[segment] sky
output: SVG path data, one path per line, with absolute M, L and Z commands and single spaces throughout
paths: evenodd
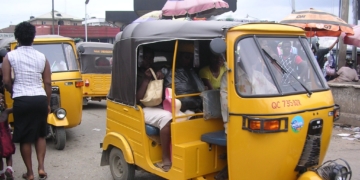
M 27 20 L 32 16 L 36 17 L 47 13 L 52 10 L 52 0 L 16 0 L 12 1 L 1 1 L 0 20 L 0 29 L 7 27 L 10 25 L 15 25 L 23 21 Z M 246 17 L 248 15 L 255 18 L 279 21 L 291 13 L 291 0 L 237 0 L 237 9 L 236 14 L 242 17 Z M 87 6 L 87 13 L 89 17 L 105 18 L 105 11 L 129 11 L 133 10 L 133 0 L 90 0 Z M 295 0 L 295 10 L 301 10 L 313 8 L 338 15 L 339 0 Z M 71 15 L 80 18 L 85 18 L 85 0 L 54 0 L 54 9 L 61 13 Z M 353 24 L 352 17 L 352 8 L 350 7 L 349 23 Z M 352 0 L 350 0 L 351 5 Z

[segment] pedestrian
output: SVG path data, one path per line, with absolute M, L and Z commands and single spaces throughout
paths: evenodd
M 355 69 L 353 69 L 353 60 L 349 59 L 346 59 L 346 63 L 345 66 L 341 67 L 335 74 L 336 78 L 328 82 L 358 82 L 359 80 L 358 74 L 357 73 Z
M 37 51 L 32 46 L 36 31 L 34 26 L 28 22 L 22 22 L 15 27 L 14 35 L 19 45 L 18 48 L 12 51 L 8 52 L 3 61 L 2 67 L 3 77 L 3 81 L 6 90 L 10 93 L 13 100 L 14 100 L 13 107 L 14 126 L 13 139 L 13 143 L 19 143 L 22 157 L 27 170 L 28 171 L 21 176 L 25 179 L 34 179 L 34 173 L 32 167 L 32 161 L 31 157 L 32 151 L 31 146 L 34 142 L 38 163 L 38 171 L 39 179 L 43 180 L 47 178 L 47 174 L 44 167 L 44 160 L 46 152 L 46 139 L 45 141 L 47 122 L 47 117 L 50 112 L 51 80 L 51 75 L 50 66 L 44 54 Z
M 8 114 L 12 113 L 12 107 L 11 109 L 7 109 L 6 107 L 4 95 L 4 90 L 2 81 L 0 83 L 0 115 L 1 113 L 0 120 L 0 131 L 1 139 L 0 143 L 1 151 L 0 149 L 1 154 L 0 167 L 0 180 L 4 179 L 10 180 L 14 179 L 13 175 L 12 160 L 12 156 L 15 152 L 15 146 L 12 140 L 10 129 L 10 127 L 7 120 L 8 120 Z M 0 67 L 0 69 L 2 65 L 3 59 L 7 53 L 7 49 L 4 48 L 0 50 Z M 6 159 L 6 170 L 4 167 L 3 157 L 4 158 Z M 2 80 L 2 73 L 1 68 L 0 70 L 0 77 Z
M 6 55 L 8 51 L 7 50 L 6 48 L 2 48 L 1 50 L 0 48 L 0 68 L 1 70 L 3 59 Z M 0 70 L 0 81 L 1 79 L 0 84 L 0 93 L 4 94 L 4 88 L 2 80 L 2 71 Z
M 319 49 L 320 44 L 319 46 L 318 42 L 316 45 L 318 46 L 318 50 L 316 51 L 315 47 L 313 50 L 313 51 L 315 54 L 315 56 L 317 60 L 318 64 L 321 70 L 322 69 L 323 69 L 325 62 L 324 57 L 325 59 L 325 55 L 329 53 L 334 47 L 339 40 L 339 38 L 337 38 L 335 42 L 329 47 L 324 49 Z M 315 49 L 315 53 L 314 51 Z

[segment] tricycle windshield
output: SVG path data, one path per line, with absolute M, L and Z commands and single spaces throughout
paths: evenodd
M 314 91 L 317 91 L 327 89 L 328 87 L 323 79 L 322 74 L 312 55 L 310 49 L 309 44 L 305 38 L 293 37 L 255 37 L 257 36 L 240 39 L 235 45 L 235 69 L 236 91 L 242 96 L 277 96 L 283 94 L 291 94 L 306 93 L 310 94 Z
M 77 64 L 75 55 L 72 46 L 69 44 L 34 44 L 33 47 L 37 50 L 44 54 L 45 54 L 45 56 L 49 62 L 50 66 L 52 72 L 58 72 L 69 71 L 78 70 L 78 66 Z
M 113 54 L 107 55 L 101 55 L 93 54 L 89 54 L 87 55 L 82 55 L 81 58 L 81 72 L 86 74 L 89 73 L 109 74 L 111 73 L 112 55 Z

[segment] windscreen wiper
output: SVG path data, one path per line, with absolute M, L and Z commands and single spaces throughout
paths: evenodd
M 307 92 L 308 97 L 310 97 L 312 94 L 312 92 L 297 78 L 291 73 L 290 73 L 279 64 L 277 60 L 272 57 L 265 49 L 262 49 L 265 54 L 271 61 L 276 63 L 280 68 L 283 73 L 286 73 L 291 75 Z

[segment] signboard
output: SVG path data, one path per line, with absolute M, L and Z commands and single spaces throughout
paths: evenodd
M 14 37 L 14 34 L 12 33 L 0 33 L 0 39 L 1 39 L 7 38 Z

